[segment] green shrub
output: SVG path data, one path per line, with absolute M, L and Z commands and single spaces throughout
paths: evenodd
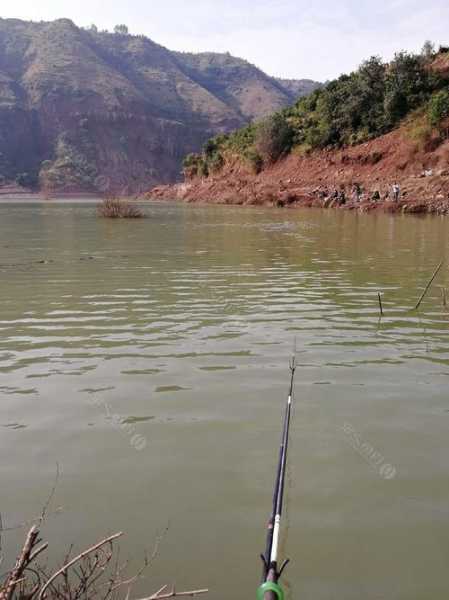
M 209 168 L 207 160 L 201 159 L 198 164 L 198 168 L 197 172 L 198 176 L 206 178 L 209 176 Z
M 201 155 L 192 153 L 186 156 L 183 161 L 183 170 L 185 178 L 192 178 L 198 175 L 199 164 L 201 161 Z
M 387 122 L 393 126 L 409 112 L 424 102 L 431 91 L 429 75 L 420 56 L 409 54 L 404 51 L 395 55 L 395 60 L 387 67 L 386 74 L 385 85 L 386 87 L 384 104 Z
M 293 138 L 293 131 L 286 119 L 282 114 L 278 113 L 261 121 L 257 126 L 255 140 L 255 149 L 265 163 L 269 164 L 277 161 L 283 155 L 289 152 L 292 146 Z
M 216 153 L 218 148 L 218 141 L 216 138 L 212 138 L 208 140 L 207 140 L 203 146 L 203 153 L 206 157 L 210 157 Z
M 436 53 L 435 48 L 435 46 L 430 40 L 426 40 L 421 51 L 421 55 L 426 62 L 430 62 L 434 57 Z
M 250 148 L 245 151 L 244 156 L 245 159 L 249 165 L 254 174 L 257 174 L 261 172 L 263 168 L 263 160 L 260 154 L 254 148 Z
M 415 120 L 408 126 L 407 131 L 408 137 L 414 142 L 419 150 L 424 150 L 432 136 L 432 128 L 427 117 L 425 116 Z
M 306 143 L 296 144 L 292 149 L 292 153 L 293 153 L 298 156 L 303 157 L 309 156 L 313 149 L 311 145 Z
M 210 156 L 207 162 L 209 171 L 212 173 L 216 173 L 218 172 L 223 168 L 224 164 L 224 160 L 222 154 L 218 151 L 217 151 Z
M 449 90 L 443 90 L 433 95 L 429 102 L 427 114 L 430 124 L 435 127 L 439 125 L 443 120 L 449 117 Z
M 128 35 L 129 33 L 128 27 L 126 25 L 122 24 L 119 24 L 114 27 L 114 33 L 118 35 Z
M 19 186 L 24 187 L 33 188 L 37 186 L 38 180 L 36 174 L 30 173 L 20 173 L 15 177 L 15 181 Z

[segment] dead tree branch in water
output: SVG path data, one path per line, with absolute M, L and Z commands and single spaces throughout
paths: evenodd
M 448 309 L 447 294 L 446 288 L 443 286 L 441 286 L 442 302 L 442 304 L 444 308 L 447 312 Z
M 419 300 L 414 309 L 414 310 L 418 310 L 420 306 L 432 284 L 435 279 L 440 271 L 444 263 L 444 260 L 441 260 L 441 261 L 436 269 L 433 274 L 422 294 Z
M 382 295 L 381 292 L 378 292 L 378 300 L 380 313 L 380 317 L 382 317 L 384 315 L 382 299 Z
M 56 462 L 56 468 L 55 477 L 52 489 L 51 489 L 48 497 L 43 507 L 40 518 L 40 524 L 44 521 L 47 515 L 48 510 L 55 494 L 57 486 L 59 481 L 60 471 L 58 462 Z

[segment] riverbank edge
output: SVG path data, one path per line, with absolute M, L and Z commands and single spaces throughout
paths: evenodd
M 392 214 L 422 214 L 449 215 L 449 198 L 434 198 L 423 200 L 408 195 L 396 201 L 389 199 L 375 200 L 371 199 L 351 200 L 342 204 L 336 199 L 328 195 L 323 195 L 322 189 L 311 189 L 307 190 L 294 188 L 286 189 L 281 183 L 277 189 L 265 190 L 260 196 L 255 198 L 251 190 L 240 189 L 234 193 L 228 189 L 217 190 L 213 188 L 213 184 L 193 182 L 181 184 L 158 186 L 145 195 L 145 199 L 155 201 L 179 201 L 187 203 L 269 207 L 293 209 L 308 208 L 315 208 L 354 211 L 365 213 L 380 212 Z
M 329 208 L 367 212 L 379 211 L 393 213 L 436 214 L 449 215 L 449 139 L 431 141 L 423 146 L 415 140 L 410 130 L 411 124 L 406 122 L 399 128 L 389 133 L 364 143 L 349 147 L 324 149 L 304 154 L 292 153 L 273 164 L 265 166 L 260 173 L 254 173 L 248 163 L 238 156 L 228 156 L 222 168 L 206 177 L 195 177 L 173 185 L 160 185 L 148 191 L 145 197 L 153 199 L 224 204 L 268 206 L 298 208 L 309 207 Z M 392 191 L 396 183 L 400 190 L 399 200 L 394 203 Z M 345 203 L 336 201 L 344 196 Z

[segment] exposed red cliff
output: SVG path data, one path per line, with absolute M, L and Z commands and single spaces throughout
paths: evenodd
M 423 147 L 411 138 L 408 124 L 403 127 L 367 143 L 338 150 L 328 150 L 318 151 L 306 156 L 292 154 L 256 175 L 241 161 L 231 159 L 220 172 L 205 179 L 196 178 L 181 184 L 155 187 L 146 194 L 147 198 L 244 205 L 266 205 L 292 207 L 311 206 L 356 209 L 363 211 L 380 210 L 396 212 L 449 214 L 449 140 L 437 143 L 430 140 Z M 394 183 L 399 183 L 401 189 L 400 200 L 396 202 L 392 200 L 391 189 Z M 345 191 L 346 203 L 340 206 L 334 197 L 336 191 Z M 356 201 L 356 196 L 353 191 L 357 183 L 361 189 L 360 201 Z

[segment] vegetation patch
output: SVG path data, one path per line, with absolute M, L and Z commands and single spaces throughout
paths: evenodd
M 83 189 L 93 189 L 96 176 L 98 174 L 96 166 L 81 152 L 77 144 L 68 133 L 64 132 L 58 138 L 56 145 L 56 156 L 54 160 L 46 160 L 42 162 L 39 177 L 41 185 L 43 189 L 55 189 L 74 186 Z
M 102 202 L 97 209 L 98 216 L 105 218 L 133 218 L 131 219 L 139 218 L 143 218 L 144 214 L 138 207 L 134 206 L 127 201 L 114 198 L 110 198 L 102 201 Z
M 190 154 L 183 163 L 187 178 L 198 176 L 206 177 L 225 164 L 227 156 L 237 157 L 248 164 L 255 173 L 290 153 L 305 155 L 316 149 L 345 147 L 363 143 L 389 132 L 399 125 L 401 121 L 419 109 L 423 115 L 410 135 L 421 145 L 434 138 L 434 130 L 445 131 L 449 115 L 449 93 L 447 81 L 433 66 L 439 59 L 441 52 L 437 55 L 432 45 L 428 41 L 419 55 L 403 52 L 397 53 L 391 62 L 385 63 L 378 57 L 373 57 L 363 63 L 359 69 L 348 75 L 344 75 L 298 100 L 294 105 L 279 112 L 270 117 L 227 135 L 220 135 L 205 143 L 202 154 Z

